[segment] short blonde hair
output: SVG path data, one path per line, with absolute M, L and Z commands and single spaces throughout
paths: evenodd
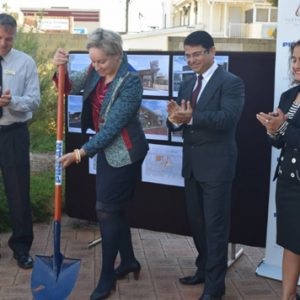
M 113 31 L 100 28 L 98 28 L 92 32 L 88 36 L 87 42 L 86 43 L 86 47 L 88 51 L 90 48 L 97 48 L 101 49 L 109 56 L 119 55 L 122 56 L 123 52 L 122 45 L 122 41 L 121 36 L 117 33 Z

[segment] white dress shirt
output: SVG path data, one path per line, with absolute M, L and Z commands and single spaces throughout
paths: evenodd
M 201 75 L 203 76 L 201 89 L 198 95 L 197 101 L 197 103 L 205 87 L 212 76 L 218 67 L 217 63 L 215 61 L 210 68 L 205 72 Z M 193 89 L 194 90 L 196 88 L 197 84 L 197 80 L 196 79 L 195 85 Z M 197 74 L 197 78 L 199 75 L 200 74 Z
M 215 61 L 208 70 L 202 74 L 203 78 L 202 77 L 202 82 L 201 89 L 199 93 L 197 99 L 197 103 L 205 87 L 212 76 L 218 67 L 217 63 Z M 189 121 L 188 125 L 192 125 L 193 121 L 193 118 L 191 118 L 190 123 Z M 197 80 L 196 79 L 195 85 L 193 89 L 194 90 L 196 88 L 197 84 Z M 197 74 L 197 78 L 199 75 L 200 74 Z
M 3 85 L 1 88 L 1 94 L 4 94 L 6 90 L 9 90 L 12 97 L 11 101 L 8 105 L 3 107 L 3 115 L 0 119 L 0 125 L 9 125 L 18 122 L 25 122 L 32 118 L 32 112 L 36 110 L 40 102 L 40 89 L 38 73 L 36 65 L 34 61 L 30 56 L 23 52 L 12 48 L 11 50 L 2 60 L 2 71 Z

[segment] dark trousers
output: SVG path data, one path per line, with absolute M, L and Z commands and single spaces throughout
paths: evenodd
M 230 220 L 231 188 L 232 182 L 199 182 L 193 177 L 185 179 L 186 204 L 188 217 L 194 242 L 198 253 L 196 264 L 198 269 L 197 272 L 205 278 L 205 282 L 204 293 L 216 296 L 222 296 L 225 292 L 225 278 L 227 267 L 228 244 Z
M 2 174 L 5 191 L 8 203 L 10 219 L 12 226 L 12 234 L 8 242 L 11 249 L 18 254 L 28 254 L 32 244 L 33 239 L 32 216 L 30 201 L 30 171 L 29 148 L 29 132 L 25 123 L 21 126 L 7 131 L 0 131 L 0 167 Z

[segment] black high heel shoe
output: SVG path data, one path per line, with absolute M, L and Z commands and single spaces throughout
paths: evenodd
M 97 286 L 93 292 L 90 297 L 90 300 L 99 300 L 108 298 L 112 290 L 116 291 L 116 280 L 114 280 L 111 284 L 106 286 L 103 284 L 98 284 Z
M 123 278 L 130 273 L 133 273 L 135 281 L 136 280 L 138 280 L 140 275 L 141 267 L 140 263 L 137 261 L 135 261 L 135 262 L 126 267 L 122 267 L 121 265 L 115 269 L 115 275 L 117 279 L 121 279 Z

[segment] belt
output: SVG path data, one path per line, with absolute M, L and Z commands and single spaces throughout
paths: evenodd
M 6 132 L 13 130 L 26 125 L 26 122 L 16 122 L 18 123 L 14 123 L 9 125 L 0 125 L 0 134 Z

